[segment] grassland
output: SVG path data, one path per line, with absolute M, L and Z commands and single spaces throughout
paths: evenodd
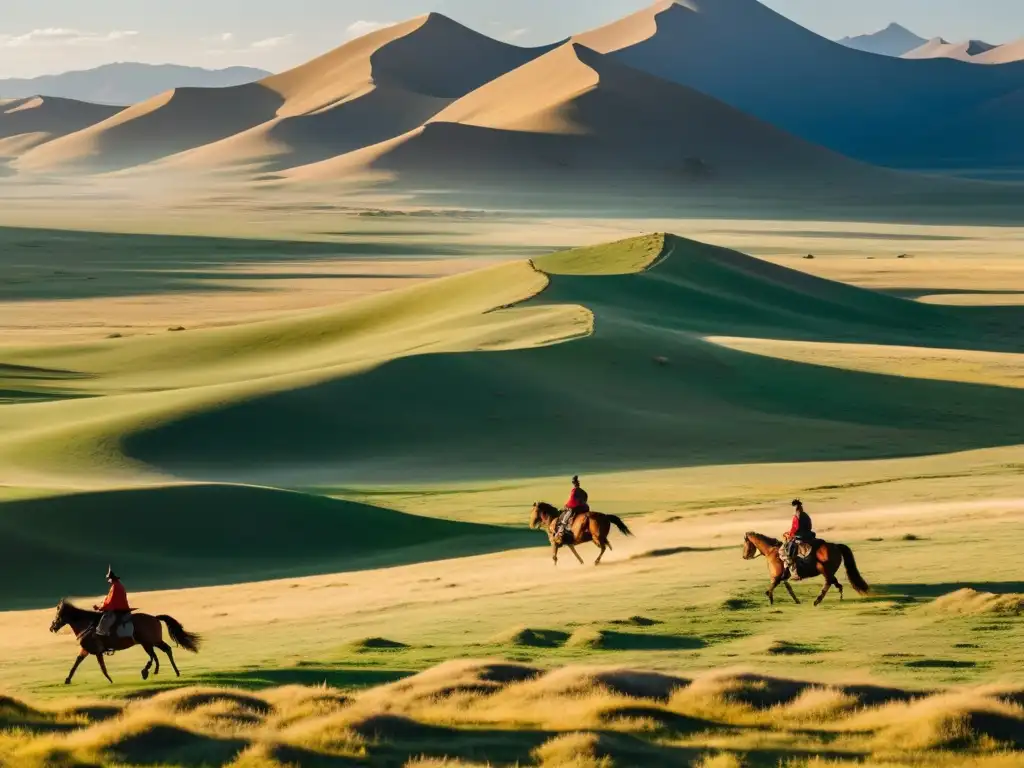
M 1015 562 L 1024 527 L 1019 274 L 1016 231 L 690 222 L 684 231 L 767 259 L 660 234 L 545 256 L 564 240 L 595 242 L 622 234 L 627 223 L 375 222 L 364 232 L 317 241 L 233 241 L 6 230 L 8 267 L 27 265 L 0 307 L 24 326 L 0 350 L 0 520 L 7 578 L 0 588 L 0 687 L 0 760 L 16 765 L 781 765 L 1016 765 L 1022 748 L 1021 582 Z M 44 632 L 60 594 L 96 591 L 108 558 L 125 572 L 136 606 L 175 617 L 207 639 L 201 655 L 179 658 L 185 677 L 141 682 L 142 652 L 112 657 L 112 688 L 86 663 L 70 697 L 61 683 L 74 654 L 70 638 Z M 809 606 L 819 584 L 797 585 L 803 604 L 766 605 L 764 565 L 739 559 L 743 531 L 779 534 L 793 496 L 804 498 L 822 536 L 850 544 L 874 594 Z M 636 539 L 617 537 L 601 568 L 550 565 L 543 534 L 524 530 L 529 504 L 539 497 L 558 502 L 571 472 L 581 472 L 597 508 L 627 517 Z M 75 327 L 66 318 L 137 312 L 116 326 Z M 239 299 L 266 275 L 258 290 L 273 307 L 253 318 Z M 51 268 L 96 276 L 73 285 Z M 387 276 L 363 288 L 358 270 Z M 313 272 L 325 287 L 305 296 Z

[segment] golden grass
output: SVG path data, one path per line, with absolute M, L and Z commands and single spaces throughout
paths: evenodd
M 546 672 L 523 665 L 470 661 L 449 663 L 400 682 L 350 694 L 329 688 L 286 687 L 252 693 L 220 688 L 188 688 L 133 700 L 113 700 L 90 707 L 56 704 L 37 708 L 12 699 L 1 703 L 0 758 L 13 765 L 38 766 L 84 763 L 131 765 L 230 765 L 234 768 L 265 768 L 280 766 L 369 764 L 440 768 L 444 766 L 521 765 L 566 768 L 609 768 L 613 766 L 686 764 L 709 768 L 733 768 L 774 764 L 773 754 L 810 753 L 784 764 L 795 766 L 861 765 L 926 766 L 974 765 L 995 768 L 1024 759 L 1024 708 L 1006 698 L 1015 693 L 967 689 L 926 693 L 886 689 L 883 694 L 860 687 L 823 689 L 796 681 L 733 673 L 700 676 L 669 698 L 627 694 L 615 689 L 645 676 L 630 669 L 562 668 Z M 811 756 L 827 752 L 828 762 Z

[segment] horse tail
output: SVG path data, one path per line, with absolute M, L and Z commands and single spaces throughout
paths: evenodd
M 850 548 L 844 544 L 838 544 L 837 546 L 842 556 L 848 578 L 853 587 L 859 594 L 864 595 L 869 593 L 870 587 L 861 575 L 857 567 L 854 556 Z
M 159 621 L 164 622 L 167 626 L 171 639 L 179 646 L 192 653 L 198 653 L 201 642 L 201 637 L 197 634 L 187 632 L 179 622 L 171 616 L 165 615 L 160 615 L 155 617 Z
M 607 515 L 608 520 L 615 525 L 620 531 L 622 533 L 627 536 L 633 536 L 633 534 L 622 520 L 618 516 L 612 515 Z

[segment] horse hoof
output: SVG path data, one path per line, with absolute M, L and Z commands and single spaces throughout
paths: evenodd
M 71 679 L 69 678 L 64 681 L 65 686 L 66 685 L 70 685 L 71 683 Z
M 143 680 L 147 680 L 149 676 L 149 672 L 146 670 L 142 670 L 141 675 Z

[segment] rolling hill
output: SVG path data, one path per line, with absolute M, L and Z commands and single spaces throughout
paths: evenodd
M 11 98 L 28 98 L 41 95 L 109 105 L 125 105 L 137 103 L 176 87 L 225 87 L 252 82 L 271 74 L 263 70 L 247 67 L 232 67 L 216 70 L 170 64 L 158 65 L 130 62 L 118 62 L 90 69 L 23 79 L 0 79 L 0 96 Z
M 896 376 L 805 364 L 735 350 L 707 340 L 718 336 L 1009 351 L 1019 349 L 1020 322 L 990 309 L 928 306 L 821 280 L 730 251 L 672 237 L 651 237 L 490 268 L 326 310 L 234 327 L 4 354 L 1 384 L 9 403 L 0 413 L 6 440 L 0 452 L 10 482 L 39 486 L 98 488 L 178 480 L 251 483 L 284 487 L 546 476 L 584 465 L 592 471 L 728 463 L 818 460 L 923 454 L 1019 442 L 1024 436 L 1017 414 L 1024 394 L 1018 389 Z
M 82 169 L 109 170 L 143 164 L 195 149 L 174 162 L 198 170 L 228 166 L 297 165 L 390 139 L 420 125 L 457 98 L 547 50 L 524 49 L 490 39 L 438 14 L 430 14 L 368 34 L 297 68 L 250 84 L 226 89 L 177 89 L 136 106 L 114 119 L 45 146 L 25 157 L 19 167 L 28 170 Z
M 699 90 L 806 139 L 863 160 L 901 167 L 999 166 L 1004 159 L 982 142 L 965 143 L 951 123 L 981 104 L 1024 87 L 1024 65 L 977 68 L 942 59 L 915 61 L 867 54 L 819 37 L 754 0 L 687 0 L 683 2 L 662 2 L 617 22 L 577 36 L 575 40 L 602 53 L 609 53 L 630 66 Z
M 836 42 L 847 47 L 875 54 L 898 57 L 926 43 L 926 39 L 919 36 L 901 25 L 894 22 L 883 29 L 873 33 L 844 37 Z

